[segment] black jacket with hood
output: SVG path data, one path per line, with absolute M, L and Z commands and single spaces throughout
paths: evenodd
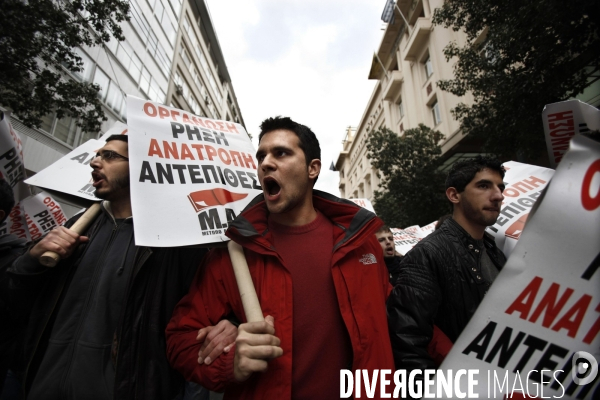
M 19 360 L 14 357 L 15 352 L 18 347 L 20 337 L 22 336 L 23 320 L 18 313 L 14 312 L 9 306 L 9 300 L 6 289 L 8 282 L 7 269 L 18 256 L 24 252 L 26 248 L 27 240 L 19 238 L 12 234 L 0 235 L 0 319 L 1 323 L 0 332 L 0 378 L 3 379 L 6 373 L 9 368 L 13 370 L 18 369 L 18 365 L 14 364 Z M 0 381 L 0 394 L 2 391 L 3 381 Z
M 500 270 L 506 261 L 504 254 L 497 248 L 493 237 L 485 232 L 483 240 L 475 240 L 453 219 L 449 218 L 442 226 L 417 244 L 402 260 L 399 275 L 394 289 L 387 302 L 389 328 L 396 369 L 418 369 L 435 368 L 435 363 L 428 353 L 427 348 L 432 338 L 434 323 L 454 343 L 474 313 L 491 285 L 483 279 L 481 267 L 481 255 L 484 247 L 494 265 Z
M 13 302 L 21 307 L 23 312 L 31 312 L 25 338 L 24 352 L 25 368 L 25 389 L 28 393 L 33 387 L 50 389 L 43 394 L 45 399 L 51 394 L 60 398 L 83 398 L 148 399 L 172 399 L 183 389 L 183 378 L 170 367 L 166 358 L 165 336 L 164 331 L 176 304 L 187 292 L 195 271 L 206 251 L 201 248 L 153 248 L 136 246 L 133 239 L 133 219 L 115 220 L 103 202 L 102 211 L 84 235 L 90 238 L 88 243 L 81 244 L 71 256 L 53 268 L 43 267 L 27 253 L 17 259 L 9 270 L 11 278 L 10 294 Z M 70 227 L 79 217 L 75 216 L 65 226 Z

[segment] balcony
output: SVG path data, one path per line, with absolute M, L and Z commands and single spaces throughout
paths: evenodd
M 401 71 L 396 70 L 391 72 L 388 76 L 385 88 L 382 93 L 384 100 L 393 101 L 395 100 L 400 92 L 401 87 L 403 83 L 403 75 Z
M 431 18 L 418 18 L 413 28 L 408 41 L 403 52 L 403 59 L 407 61 L 416 61 L 418 56 L 426 46 L 432 27 Z

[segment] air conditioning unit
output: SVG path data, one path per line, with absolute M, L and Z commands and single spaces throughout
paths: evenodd
M 209 96 L 205 96 L 205 102 L 207 105 L 210 104 L 210 100 Z
M 183 89 L 182 85 L 180 85 L 176 84 L 175 86 L 175 90 L 178 95 L 183 95 Z

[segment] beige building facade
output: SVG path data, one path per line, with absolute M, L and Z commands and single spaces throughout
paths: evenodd
M 393 16 L 387 25 L 380 44 L 373 58 L 369 79 L 378 80 L 357 128 L 348 128 L 343 141 L 343 150 L 339 155 L 335 165 L 340 177 L 339 190 L 342 198 L 366 198 L 373 201 L 374 192 L 379 189 L 380 181 L 376 169 L 372 167 L 367 156 L 366 142 L 371 132 L 385 127 L 401 135 L 408 129 L 415 128 L 422 123 L 441 132 L 445 136 L 440 144 L 444 154 L 456 154 L 448 158 L 449 163 L 462 156 L 469 156 L 474 148 L 468 145 L 458 146 L 462 138 L 459 122 L 449 112 L 460 103 L 470 104 L 474 101 L 470 95 L 459 97 L 440 90 L 437 85 L 438 80 L 453 78 L 452 61 L 446 61 L 443 50 L 448 43 L 455 40 L 460 47 L 466 43 L 466 35 L 462 32 L 457 32 L 432 24 L 433 10 L 443 4 L 443 0 L 398 0 L 392 10 Z
M 188 110 L 197 115 L 215 119 L 233 121 L 244 125 L 243 120 L 228 71 L 208 9 L 204 0 L 184 1 L 180 17 L 171 76 L 167 93 L 167 104 L 177 108 Z

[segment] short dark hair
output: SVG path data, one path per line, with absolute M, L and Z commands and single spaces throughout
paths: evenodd
M 298 123 L 287 117 L 276 116 L 264 120 L 260 126 L 261 131 L 259 135 L 259 143 L 264 135 L 275 130 L 290 130 L 298 136 L 300 143 L 299 147 L 303 150 L 307 167 L 313 159 L 321 160 L 321 151 L 319 142 L 314 132 L 306 126 Z M 318 176 L 313 180 L 313 187 L 319 177 Z
M 114 140 L 119 140 L 128 143 L 128 135 L 114 134 L 110 136 L 106 139 L 106 141 L 107 143 Z
M 391 230 L 389 226 L 385 225 L 380 228 L 380 229 L 376 231 L 376 234 L 386 232 L 390 232 L 391 234 Z
M 478 157 L 461 160 L 453 164 L 446 179 L 445 186 L 446 189 L 453 187 L 460 193 L 464 191 L 466 186 L 472 181 L 477 173 L 485 169 L 489 169 L 498 173 L 501 177 L 503 179 L 505 175 L 505 170 L 501 163 L 498 159 L 486 156 L 477 155 Z
M 321 151 L 318 139 L 312 130 L 306 126 L 298 123 L 287 117 L 276 116 L 264 120 L 260 126 L 261 131 L 259 135 L 259 143 L 264 135 L 275 130 L 280 130 L 280 129 L 292 131 L 294 133 L 299 137 L 300 143 L 300 147 L 305 154 L 306 166 L 314 159 L 321 159 Z
M 4 211 L 5 217 L 0 222 L 1 224 L 7 218 L 15 203 L 14 198 L 13 190 L 9 183 L 4 179 L 0 177 L 0 210 Z

